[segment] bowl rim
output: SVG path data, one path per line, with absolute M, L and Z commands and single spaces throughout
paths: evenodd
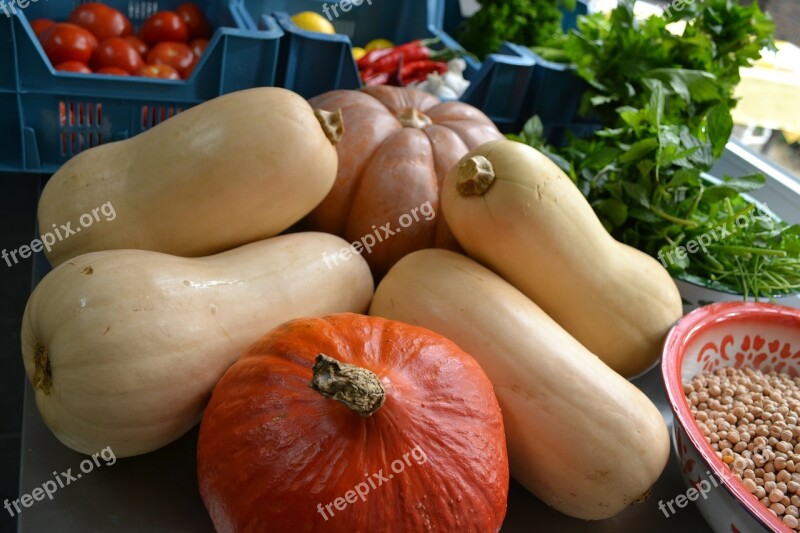
M 676 420 L 682 427 L 692 444 L 715 477 L 756 520 L 773 531 L 793 531 L 780 520 L 774 516 L 757 500 L 747 490 L 744 486 L 733 478 L 727 466 L 717 456 L 695 422 L 684 394 L 681 370 L 685 354 L 685 347 L 689 340 L 721 323 L 744 317 L 757 317 L 761 319 L 772 319 L 789 325 L 793 324 L 800 330 L 800 309 L 764 302 L 743 302 L 738 301 L 716 303 L 701 307 L 687 314 L 676 323 L 667 335 L 662 352 L 662 377 L 668 402 Z

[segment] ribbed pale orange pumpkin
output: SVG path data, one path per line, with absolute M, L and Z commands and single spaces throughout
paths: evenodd
M 327 109 L 342 109 L 346 131 L 337 145 L 339 168 L 334 188 L 308 218 L 310 228 L 338 235 L 350 242 L 364 240 L 363 245 L 375 240 L 375 246 L 362 252 L 376 277 L 381 277 L 401 257 L 419 249 L 432 247 L 460 249 L 439 211 L 439 195 L 442 182 L 451 168 L 464 154 L 486 142 L 503 137 L 488 117 L 472 106 L 458 102 L 442 102 L 434 96 L 409 88 L 378 86 L 357 91 L 340 90 L 332 91 L 311 99 L 311 106 Z
M 423 328 L 387 319 L 346 313 L 289 321 L 266 335 L 229 369 L 215 388 L 201 425 L 198 447 L 198 475 L 200 492 L 218 533 L 295 532 L 491 533 L 499 530 L 506 512 L 509 471 L 502 416 L 490 382 L 476 361 L 447 339 Z

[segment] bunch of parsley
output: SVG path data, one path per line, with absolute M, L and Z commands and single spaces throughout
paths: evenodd
M 733 129 L 730 110 L 735 104 L 732 93 L 739 80 L 739 68 L 759 58 L 762 48 L 773 47 L 774 26 L 769 16 L 760 11 L 756 1 L 746 7 L 733 0 L 704 0 L 685 5 L 683 10 L 638 21 L 633 14 L 633 0 L 624 0 L 607 18 L 600 14 L 580 18 L 578 29 L 534 50 L 549 59 L 570 62 L 587 85 L 580 113 L 600 123 L 602 128 L 586 140 L 570 137 L 566 146 L 557 148 L 543 144 L 541 123 L 534 117 L 516 139 L 542 150 L 570 175 L 614 237 L 661 259 L 675 276 L 710 281 L 712 286 L 759 298 L 800 290 L 800 227 L 791 227 L 764 213 L 740 194 L 760 188 L 766 180 L 762 174 L 712 183 L 703 176 L 721 155 Z M 715 237 L 704 253 L 675 253 L 678 248 L 707 235 Z M 673 23 L 685 25 L 681 32 L 671 33 L 667 26 Z
M 562 3 L 558 0 L 478 0 L 482 8 L 470 18 L 465 20 L 457 31 L 457 38 L 464 48 L 477 56 L 482 60 L 489 54 L 499 50 L 504 41 L 508 41 L 527 46 L 534 46 L 548 41 L 554 37 L 563 33 L 561 27 L 562 13 L 558 6 Z M 562 4 L 568 9 L 575 10 L 575 0 L 565 0 Z

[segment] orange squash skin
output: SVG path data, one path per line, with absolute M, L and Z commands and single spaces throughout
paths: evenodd
M 509 471 L 502 417 L 490 382 L 476 362 L 446 338 L 419 327 L 380 318 L 344 313 L 320 318 L 306 318 L 287 322 L 266 335 L 229 369 L 215 389 L 202 422 L 198 446 L 198 472 L 200 492 L 218 532 L 379 532 L 498 532 L 506 512 Z M 386 400 L 376 413 L 366 418 L 310 388 L 315 357 L 320 353 L 373 371 L 385 390 Z M 365 496 L 324 518 L 319 510 L 371 478 L 374 485 Z M 416 446 L 423 451 L 409 457 Z M 385 480 L 373 476 L 381 471 Z
M 327 109 L 342 109 L 345 131 L 336 147 L 339 163 L 338 173 L 333 188 L 325 199 L 307 218 L 311 230 L 333 233 L 352 243 L 376 231 L 383 240 L 363 255 L 377 278 L 382 277 L 394 263 L 407 254 L 420 249 L 432 247 L 461 250 L 440 211 L 440 190 L 447 173 L 467 152 L 489 141 L 504 138 L 489 118 L 476 108 L 460 102 L 442 102 L 433 95 L 410 88 L 380 86 L 359 90 L 339 90 L 327 92 L 310 100 L 312 106 Z M 429 220 L 421 216 L 407 227 L 399 228 L 398 219 L 428 201 L 436 215 Z M 390 236 L 378 229 L 388 223 L 402 231 Z M 421 113 L 425 117 L 408 118 L 410 109 Z

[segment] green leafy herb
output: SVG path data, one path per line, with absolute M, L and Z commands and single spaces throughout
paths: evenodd
M 526 46 L 533 46 L 544 42 L 562 33 L 561 27 L 562 13 L 558 5 L 564 5 L 566 9 L 575 10 L 575 0 L 480 0 L 481 9 L 463 23 L 457 31 L 459 42 L 469 51 L 483 60 L 488 54 L 497 52 L 505 41 L 509 41 Z
M 540 149 L 568 173 L 589 201 L 606 227 L 617 239 L 659 258 L 674 275 L 711 281 L 714 285 L 756 298 L 800 290 L 800 228 L 780 222 L 741 195 L 763 185 L 765 178 L 759 175 L 713 183 L 705 174 L 722 154 L 733 127 L 730 110 L 734 106 L 733 91 L 739 80 L 739 68 L 759 58 L 763 47 L 773 47 L 773 23 L 754 2 L 746 7 L 733 0 L 705 0 L 686 4 L 685 9 L 639 21 L 633 17 L 633 0 L 624 0 L 607 18 L 599 14 L 580 18 L 577 31 L 555 38 L 535 50 L 552 58 L 564 57 L 588 84 L 581 108 L 582 115 L 597 120 L 602 128 L 588 139 L 570 138 L 566 146 L 557 148 L 544 145 L 541 123 L 534 117 L 516 139 Z M 678 21 L 686 25 L 680 34 L 671 33 L 667 26 Z

